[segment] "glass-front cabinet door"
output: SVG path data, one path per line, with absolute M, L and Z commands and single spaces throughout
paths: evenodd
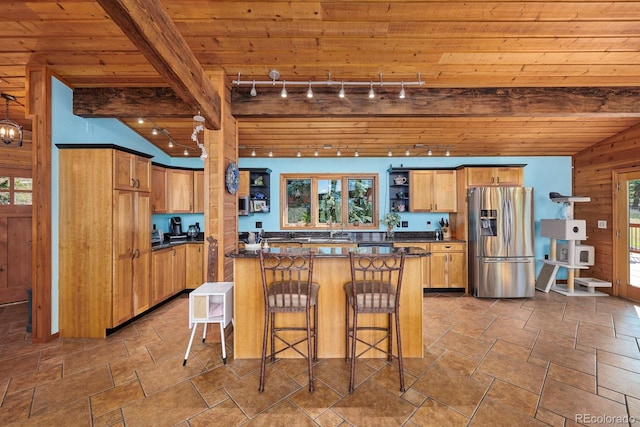
M 333 229 L 338 226 L 342 229 L 371 228 L 378 228 L 378 210 L 376 194 L 377 175 L 341 174 L 323 174 L 319 175 L 299 174 L 283 175 L 281 177 L 281 194 L 285 195 L 281 200 L 281 225 L 282 229 L 303 227 L 307 229 Z

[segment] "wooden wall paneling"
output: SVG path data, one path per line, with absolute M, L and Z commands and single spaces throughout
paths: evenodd
M 51 179 L 52 161 L 51 132 L 51 79 L 53 74 L 49 68 L 36 64 L 27 66 L 27 91 L 26 116 L 32 120 L 33 207 L 32 252 L 33 265 L 32 278 L 33 299 L 32 304 L 32 342 L 37 343 L 47 342 L 55 338 L 52 329 L 52 255 L 51 216 L 52 212 L 51 199 Z
M 595 246 L 595 265 L 582 275 L 593 274 L 593 277 L 612 282 L 614 295 L 618 295 L 617 279 L 619 275 L 614 266 L 615 257 L 613 240 L 615 234 L 613 214 L 613 171 L 617 169 L 624 169 L 638 166 L 640 162 L 640 124 L 573 155 L 573 168 L 574 174 L 573 195 L 591 197 L 591 201 L 587 203 L 576 203 L 574 217 L 578 219 L 585 219 L 587 223 L 587 234 L 589 238 L 584 244 Z M 597 228 L 597 220 L 607 219 L 608 228 L 604 230 Z

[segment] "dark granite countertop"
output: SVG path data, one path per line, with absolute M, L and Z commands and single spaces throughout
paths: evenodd
M 161 243 L 152 244 L 151 250 L 154 251 L 168 248 L 173 247 L 178 245 L 191 244 L 204 244 L 204 239 L 199 237 L 194 239 L 192 238 L 188 238 L 184 240 L 171 241 L 167 238 Z
M 286 247 L 263 249 L 273 253 L 292 253 L 299 252 L 314 251 L 316 257 L 324 257 L 329 258 L 331 257 L 344 258 L 348 257 L 349 252 L 387 254 L 403 250 L 408 257 L 423 257 L 430 256 L 431 253 L 421 248 L 415 247 L 406 247 L 400 248 L 377 246 L 372 247 L 318 247 L 312 248 Z M 226 254 L 227 257 L 236 258 L 258 258 L 258 250 L 245 250 L 241 249 L 236 252 Z
M 421 243 L 436 243 L 453 242 L 464 243 L 465 240 L 452 239 L 446 240 L 435 240 L 435 232 L 395 232 L 393 237 L 388 237 L 385 232 L 371 231 L 373 232 L 337 232 L 331 237 L 329 232 L 303 232 L 266 232 L 263 238 L 269 242 L 286 243 L 364 243 L 371 244 L 380 243 L 384 244 L 420 242 Z M 239 241 L 245 241 L 248 233 L 239 233 Z

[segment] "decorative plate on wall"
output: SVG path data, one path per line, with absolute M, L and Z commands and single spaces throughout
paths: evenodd
M 231 162 L 228 166 L 226 172 L 225 180 L 226 186 L 227 191 L 231 194 L 235 194 L 237 192 L 239 179 L 239 170 L 236 162 Z

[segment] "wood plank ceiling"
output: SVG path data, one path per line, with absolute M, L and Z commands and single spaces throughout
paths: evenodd
M 204 72 L 225 71 L 232 89 L 232 109 L 238 119 L 239 156 L 266 156 L 270 150 L 274 156 L 313 156 L 315 149 L 323 157 L 335 156 L 338 149 L 345 155 L 386 156 L 390 149 L 394 156 L 425 155 L 430 148 L 434 155 L 442 155 L 447 148 L 455 156 L 571 155 L 640 122 L 640 1 L 508 1 L 403 1 L 244 1 L 160 0 L 159 4 L 174 26 L 140 18 L 151 0 L 115 0 L 133 22 L 152 30 L 145 46 L 121 30 L 123 16 L 110 16 L 97 1 L 70 0 L 64 1 L 0 2 L 0 92 L 16 96 L 19 102 L 10 104 L 9 116 L 30 130 L 30 122 L 24 118 L 26 64 L 47 64 L 73 88 L 120 88 L 181 87 L 185 82 L 167 81 L 166 74 L 155 68 L 143 53 L 161 45 L 181 46 L 171 28 L 178 32 Z M 288 82 L 351 81 L 415 81 L 419 72 L 424 86 L 406 88 L 407 98 L 398 101 L 396 88 L 382 88 L 374 100 L 366 99 L 367 88 L 347 88 L 346 101 L 337 98 L 338 85 L 314 89 L 317 95 L 310 99 L 305 98 L 306 86 L 289 86 L 287 100 L 278 97 L 280 87 L 258 87 L 257 97 L 248 96 L 250 86 L 235 87 L 230 83 L 240 74 L 242 80 L 269 80 L 268 73 L 274 69 Z M 193 108 L 173 117 L 149 112 L 142 126 L 131 113 L 115 115 L 170 155 L 181 156 L 185 145 L 191 157 L 200 155 L 191 140 Z M 524 100 L 518 108 L 498 108 L 495 88 L 514 88 L 506 97 Z M 173 79 L 180 79 L 197 67 L 175 70 Z M 151 127 L 165 129 L 157 136 L 151 135 Z M 180 90 L 175 91 L 191 107 L 192 103 Z M 175 58 L 187 58 L 185 51 L 175 51 Z M 169 137 L 180 145 L 168 148 Z M 462 96 L 461 89 L 478 89 Z

